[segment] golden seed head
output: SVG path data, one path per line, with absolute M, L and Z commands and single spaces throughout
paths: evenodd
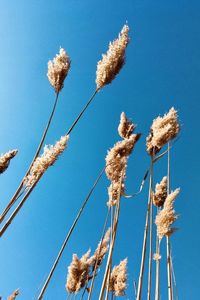
M 173 107 L 162 117 L 157 117 L 153 122 L 150 133 L 146 140 L 147 152 L 151 155 L 155 154 L 160 151 L 161 148 L 170 141 L 176 137 L 180 130 L 180 126 L 178 120 L 177 112 Z
M 70 293 L 76 293 L 80 291 L 85 285 L 87 281 L 89 274 L 90 265 L 89 262 L 90 250 L 88 250 L 79 260 L 78 256 L 75 254 L 73 254 L 72 261 L 69 267 L 68 268 L 68 272 L 66 286 L 66 290 Z
M 153 204 L 158 207 L 162 207 L 164 203 L 167 196 L 167 178 L 165 175 L 161 181 L 161 182 L 156 184 L 156 187 L 155 192 L 153 196 Z
M 12 151 L 8 151 L 7 153 L 0 155 L 0 174 L 4 172 L 5 172 L 9 165 L 11 159 L 15 157 L 18 151 L 19 150 L 10 150 Z
M 161 240 L 163 236 L 169 236 L 176 230 L 175 228 L 171 228 L 171 225 L 176 221 L 178 216 L 175 213 L 175 211 L 173 207 L 173 204 L 176 198 L 180 191 L 179 187 L 178 189 L 177 189 L 169 194 L 166 199 L 164 203 L 163 209 L 159 211 L 157 216 L 155 222 L 157 226 L 157 235 L 159 238 Z
M 17 289 L 6 299 L 9 300 L 15 300 L 16 298 L 19 294 L 19 289 Z
M 59 54 L 57 54 L 55 58 L 53 60 L 48 62 L 48 71 L 47 75 L 50 83 L 53 87 L 56 93 L 58 93 L 60 92 L 64 85 L 64 81 L 69 71 L 71 62 L 69 56 L 68 56 L 63 48 L 60 48 Z
M 102 59 L 98 62 L 97 66 L 96 77 L 96 83 L 97 89 L 99 89 L 112 82 L 113 78 L 114 79 L 121 69 L 125 62 L 125 51 L 127 46 L 129 42 L 128 31 L 129 33 L 129 27 L 125 24 L 117 39 L 112 42 L 110 42 L 109 47 L 107 53 L 102 55 Z
M 37 157 L 33 164 L 29 173 L 24 180 L 25 187 L 29 187 L 33 185 L 43 174 L 49 167 L 53 165 L 58 158 L 63 152 L 66 148 L 67 146 L 67 142 L 69 138 L 69 135 L 66 135 L 62 137 L 61 136 L 60 140 L 55 143 L 55 145 L 46 145 L 44 148 L 43 154 L 39 157 Z
M 128 262 L 127 258 L 122 261 L 121 261 L 119 265 L 114 267 L 111 273 L 109 284 L 109 291 L 111 291 L 113 292 L 115 296 L 124 296 L 125 294 L 125 290 L 127 286 L 127 262 Z
M 121 137 L 125 139 L 130 137 L 136 127 L 126 116 L 124 112 L 122 112 L 120 118 L 120 123 L 118 127 L 118 132 Z

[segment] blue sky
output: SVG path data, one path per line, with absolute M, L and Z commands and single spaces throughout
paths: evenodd
M 47 61 L 53 58 L 61 46 L 65 48 L 72 60 L 71 69 L 60 97 L 54 120 L 45 142 L 52 144 L 64 134 L 95 88 L 96 63 L 107 49 L 108 42 L 116 37 L 125 22 L 129 23 L 131 40 L 127 53 L 126 65 L 115 81 L 100 92 L 76 128 L 71 135 L 68 149 L 55 165 L 43 177 L 21 211 L 0 242 L 0 292 L 4 300 L 17 286 L 22 290 L 19 299 L 32 299 L 43 281 L 81 204 L 102 167 L 107 150 L 119 139 L 117 128 L 120 114 L 123 110 L 138 125 L 137 130 L 143 134 L 141 139 L 129 161 L 127 176 L 127 192 L 131 193 L 137 190 L 143 175 L 149 163 L 149 158 L 145 151 L 145 139 L 153 119 L 160 114 L 164 114 L 172 105 L 178 110 L 182 126 L 181 137 L 172 150 L 172 189 L 181 186 L 181 193 L 176 202 L 176 210 L 180 216 L 176 226 L 180 228 L 172 238 L 172 251 L 180 300 L 198 299 L 199 263 L 199 249 L 200 243 L 199 232 L 200 204 L 198 198 L 199 186 L 199 132 L 200 14 L 200 1 L 149 1 L 145 0 L 109 1 L 66 1 L 62 0 L 54 1 L 0 1 L 0 104 L 1 110 L 0 127 L 1 153 L 13 148 L 20 150 L 7 172 L 0 177 L 0 210 L 4 208 L 17 187 L 33 157 L 52 107 L 54 99 L 54 92 L 47 79 Z M 82 255 L 90 247 L 94 250 L 100 238 L 106 212 L 107 191 L 108 181 L 103 178 L 90 201 L 66 249 L 44 298 L 48 300 L 57 299 L 66 299 L 65 283 L 67 271 L 73 252 Z M 131 200 L 123 199 L 114 259 L 115 265 L 126 256 L 129 260 L 128 270 L 129 278 L 129 287 L 125 299 L 134 299 L 132 281 L 138 277 L 147 193 L 147 185 L 141 195 Z M 167 299 L 166 284 L 165 251 L 163 252 L 162 281 L 161 289 L 162 299 Z M 155 181 L 159 181 L 166 172 L 166 158 L 155 167 Z M 93 296 L 97 299 L 103 267 Z

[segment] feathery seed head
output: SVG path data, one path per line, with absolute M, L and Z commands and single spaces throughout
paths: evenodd
M 125 294 L 125 290 L 127 286 L 127 262 L 128 262 L 127 258 L 122 261 L 121 261 L 119 265 L 114 267 L 111 273 L 109 284 L 109 291 L 115 292 L 114 293 L 114 295 L 117 296 L 124 296 Z
M 18 151 L 19 150 L 10 150 L 12 151 L 8 151 L 7 153 L 0 155 L 0 174 L 4 172 L 5 172 L 9 165 L 11 159 L 16 156 L 16 155 Z
M 15 300 L 16 298 L 19 294 L 19 289 L 17 289 L 6 299 L 9 300 Z
M 121 137 L 125 139 L 130 137 L 136 127 L 126 116 L 124 112 L 122 112 L 120 118 L 120 123 L 118 127 L 118 132 Z
M 147 152 L 151 155 L 155 154 L 160 151 L 161 148 L 170 141 L 176 137 L 180 130 L 180 126 L 178 120 L 177 112 L 173 107 L 162 117 L 157 117 L 153 122 L 150 133 L 146 140 Z
M 89 275 L 89 270 L 90 266 L 89 262 L 90 250 L 88 250 L 79 260 L 78 256 L 75 254 L 73 254 L 72 262 L 68 268 L 68 272 L 66 286 L 66 290 L 70 293 L 72 293 L 79 292 L 85 285 Z
M 156 262 L 157 261 L 161 259 L 161 255 L 158 253 L 154 253 L 153 258 Z
M 156 217 L 155 224 L 156 222 L 157 228 L 157 235 L 159 238 L 161 240 L 163 236 L 169 236 L 176 230 L 175 228 L 171 228 L 171 225 L 176 221 L 177 217 L 173 208 L 173 204 L 176 198 L 180 191 L 179 187 L 178 189 L 177 189 L 169 194 L 166 199 L 164 203 L 163 209 L 161 210 L 160 211 Z
M 96 268 L 99 268 L 109 248 L 110 232 L 110 228 L 109 228 L 106 233 L 103 239 L 103 240 L 100 241 L 96 249 L 94 254 L 89 260 L 89 264 L 94 267 L 96 264 Z
M 59 93 L 63 87 L 64 85 L 64 81 L 69 71 L 71 62 L 69 56 L 68 56 L 63 48 L 60 48 L 59 54 L 57 54 L 55 58 L 51 61 L 48 62 L 48 71 L 47 75 L 50 83 L 53 87 L 56 93 Z
M 115 40 L 111 43 L 110 41 L 109 48 L 107 52 L 107 53 L 102 55 L 102 60 L 99 61 L 97 65 L 96 78 L 96 83 L 97 89 L 99 89 L 112 82 L 113 78 L 114 79 L 121 69 L 125 62 L 125 51 L 127 46 L 129 42 L 128 31 L 129 33 L 129 28 L 126 24 L 124 26 L 118 37 L 119 38 Z
M 153 202 L 155 206 L 162 207 L 164 203 L 167 196 L 167 178 L 165 175 L 161 181 L 161 182 L 156 184 L 156 187 L 155 192 L 153 196 Z
M 54 144 L 56 145 L 46 145 L 44 148 L 43 154 L 39 157 L 37 157 L 32 166 L 30 172 L 26 177 L 24 181 L 24 183 L 26 187 L 30 187 L 32 185 L 38 180 L 40 176 L 42 176 L 45 171 L 51 166 L 52 166 L 57 159 L 63 152 L 67 146 L 67 142 L 69 138 L 69 135 L 65 135 L 60 138 L 61 139 Z

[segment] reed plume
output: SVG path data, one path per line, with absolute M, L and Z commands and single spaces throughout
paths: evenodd
M 68 56 L 63 48 L 60 48 L 59 54 L 56 55 L 56 57 L 48 62 L 48 71 L 47 76 L 49 80 L 50 83 L 54 89 L 56 93 L 59 93 L 64 86 L 64 81 L 69 71 L 71 62 L 69 56 Z
M 43 154 L 39 157 L 37 157 L 33 164 L 29 173 L 30 174 L 25 177 L 24 182 L 25 186 L 28 187 L 32 186 L 41 176 L 48 168 L 54 164 L 58 157 L 62 154 L 66 147 L 69 136 L 67 135 L 60 137 L 60 140 L 55 143 L 55 145 L 46 145 L 44 148 Z
M 156 184 L 155 192 L 153 196 L 153 204 L 158 207 L 162 207 L 166 199 L 167 195 L 167 178 L 168 177 L 164 176 L 161 181 L 161 182 Z
M 158 116 L 153 122 L 150 133 L 146 141 L 147 151 L 151 156 L 153 153 L 155 154 L 160 151 L 161 148 L 170 141 L 176 137 L 180 130 L 180 126 L 178 120 L 177 112 L 173 107 L 162 117 Z
M 156 222 L 157 228 L 157 234 L 160 240 L 164 237 L 162 236 L 169 236 L 176 230 L 175 228 L 171 228 L 171 225 L 176 221 L 177 217 L 177 215 L 175 215 L 175 210 L 174 212 L 173 204 L 176 198 L 180 191 L 179 187 L 178 189 L 177 189 L 169 194 L 166 199 L 164 203 L 163 209 L 160 211 L 156 217 L 155 224 Z
M 90 263 L 89 258 L 90 254 L 90 250 L 88 250 L 79 260 L 78 256 L 75 254 L 73 254 L 72 262 L 68 268 L 68 272 L 66 286 L 66 290 L 70 293 L 76 293 L 80 291 L 85 285 L 88 279 L 90 267 Z
M 114 267 L 111 273 L 108 289 L 113 292 L 115 296 L 125 296 L 125 290 L 127 287 L 127 262 L 128 262 L 127 258 L 120 262 L 120 264 Z
M 109 197 L 108 206 L 115 206 L 118 198 L 119 190 L 121 190 L 121 194 L 124 194 L 125 186 L 124 182 L 126 174 L 126 169 L 128 158 L 133 150 L 136 143 L 140 139 L 140 134 L 134 134 L 132 133 L 135 127 L 135 125 L 129 121 L 124 113 L 121 114 L 120 123 L 118 129 L 120 135 L 123 136 L 123 140 L 118 142 L 109 150 L 105 160 L 106 160 L 106 173 L 107 177 L 111 182 L 111 183 L 108 189 L 108 193 Z M 122 172 L 124 173 L 122 183 L 120 186 L 119 184 Z
M 111 83 L 112 81 L 120 71 L 123 66 L 125 62 L 125 51 L 127 46 L 129 42 L 128 31 L 129 33 L 129 27 L 126 25 L 124 25 L 117 39 L 112 42 L 110 42 L 109 47 L 107 53 L 102 55 L 102 59 L 98 62 L 97 66 L 96 77 L 96 85 L 98 90 L 102 88 L 106 85 Z
M 19 294 L 19 289 L 17 289 L 6 299 L 9 300 L 15 300 L 16 298 Z
M 122 112 L 120 118 L 120 122 L 118 128 L 118 132 L 120 136 L 121 137 L 125 139 L 130 137 L 136 127 L 136 125 L 128 119 L 124 112 Z
M 4 173 L 8 167 L 10 163 L 11 159 L 15 157 L 18 151 L 19 150 L 13 150 L 6 152 L 7 153 L 1 155 L 0 158 L 0 174 Z
M 103 260 L 109 248 L 110 232 L 110 227 L 105 234 L 105 235 L 101 241 L 99 243 L 94 253 L 94 254 L 89 260 L 90 265 L 93 267 L 93 270 L 98 269 L 102 263 Z

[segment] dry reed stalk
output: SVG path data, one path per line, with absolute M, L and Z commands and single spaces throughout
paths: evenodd
M 160 298 L 160 258 L 161 260 L 160 251 L 160 241 L 157 236 L 156 243 L 156 254 L 154 255 L 154 259 L 156 262 L 156 277 L 155 294 L 155 300 L 159 300 Z
M 141 300 L 142 294 L 143 277 L 144 273 L 144 268 L 146 255 L 147 241 L 147 237 L 149 226 L 150 211 L 151 210 L 152 202 L 152 181 L 153 169 L 154 159 L 152 156 L 152 160 L 150 170 L 149 188 L 148 197 L 148 203 L 147 207 L 145 223 L 143 241 L 142 253 L 141 257 L 140 272 L 138 282 L 137 296 L 136 300 Z M 150 283 L 148 279 L 148 289 L 149 287 L 149 283 Z M 150 255 L 151 259 L 152 259 L 152 254 Z M 149 280 L 151 276 L 149 274 Z M 150 270 L 151 272 L 151 269 Z
M 55 260 L 51 269 L 43 286 L 38 297 L 38 300 L 41 300 L 46 290 L 51 279 L 56 268 L 64 250 L 74 229 L 85 207 L 88 201 L 95 189 L 99 181 L 104 173 L 105 169 L 106 168 L 103 168 L 97 178 L 93 186 L 87 196 L 76 217 L 65 239 Z
M 168 287 L 168 300 L 173 300 L 172 285 L 172 280 L 171 263 L 171 257 L 170 240 L 170 235 L 166 236 L 166 241 L 167 247 L 166 245 L 167 255 L 167 269 Z M 167 195 L 169 195 L 170 191 L 170 156 L 170 142 L 168 142 L 168 152 L 167 169 Z
M 124 177 L 125 170 L 122 170 L 121 177 L 120 175 L 119 190 L 118 197 L 116 205 L 116 209 L 114 219 L 113 230 L 113 234 L 109 249 L 109 250 L 106 267 L 103 280 L 99 297 L 99 300 L 101 300 L 103 299 L 104 291 L 106 286 L 109 270 L 113 252 L 114 247 L 116 238 L 118 222 L 119 221 L 120 203 L 121 194 L 122 184 Z
M 91 284 L 89 288 L 88 296 L 88 300 L 92 299 L 91 298 L 94 286 L 94 283 L 96 275 L 96 271 L 98 267 L 98 259 L 101 249 L 105 234 L 106 226 L 107 228 L 108 219 L 110 212 L 110 208 L 108 208 L 108 210 L 104 224 L 103 229 L 101 240 L 100 244 L 99 245 L 99 251 L 97 251 L 97 258 L 95 262 L 95 264 L 93 270 L 93 275 L 91 280 Z

